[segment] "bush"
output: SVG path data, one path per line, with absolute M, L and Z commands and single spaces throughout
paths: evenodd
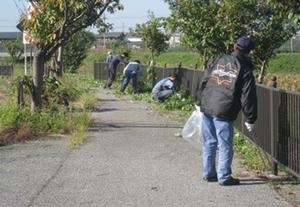
M 183 111 L 190 112 L 195 109 L 194 104 L 194 99 L 190 96 L 188 91 L 186 90 L 180 90 L 180 91 L 174 94 L 166 100 L 167 101 L 162 102 L 162 108 L 167 110 L 171 110 L 175 109 Z
M 80 101 L 83 97 L 84 103 L 78 111 L 85 111 L 85 109 L 91 110 L 97 99 L 92 94 L 91 87 L 96 87 L 100 84 L 96 81 L 94 81 L 92 75 L 87 74 L 83 75 L 66 74 L 63 78 L 58 81 L 54 78 L 48 76 L 45 80 L 44 99 L 47 99 L 48 104 L 42 109 L 34 113 L 31 112 L 29 107 L 25 105 L 19 108 L 15 103 L 15 101 L 11 101 L 7 104 L 2 104 L 0 107 L 0 145 L 4 145 L 31 138 L 35 135 L 47 133 L 62 133 L 83 134 L 81 130 L 86 129 L 90 119 L 90 114 L 85 112 L 78 113 L 70 112 L 70 109 L 74 109 L 75 105 L 71 105 L 76 101 Z M 66 98 L 66 97 L 71 106 L 66 107 L 60 100 L 62 98 Z

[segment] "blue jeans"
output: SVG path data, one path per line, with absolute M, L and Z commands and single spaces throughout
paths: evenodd
M 158 94 L 153 94 L 154 98 L 159 101 L 163 101 L 170 97 L 173 93 L 174 91 L 170 89 L 167 89 L 163 90 L 157 93 Z
M 121 87 L 120 91 L 123 92 L 124 92 L 126 88 L 130 81 L 131 79 L 132 81 L 132 88 L 134 93 L 136 93 L 138 89 L 136 88 L 138 88 L 137 83 L 137 74 L 134 72 L 130 71 L 126 71 L 123 77 L 122 84 L 121 82 Z
M 209 178 L 217 176 L 218 178 L 218 182 L 222 183 L 230 178 L 232 173 L 231 166 L 233 158 L 233 122 L 225 119 L 219 118 L 212 116 L 203 113 L 202 127 L 203 143 L 203 173 L 204 177 L 208 177 Z M 219 146 L 219 152 L 218 167 L 216 171 L 216 151 Z

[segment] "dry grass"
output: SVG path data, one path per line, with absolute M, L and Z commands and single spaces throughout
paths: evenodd
M 6 129 L 1 132 L 0 133 L 0 146 L 21 142 L 23 142 L 33 137 L 33 133 L 31 127 L 28 123 L 21 123 L 18 127 L 14 128 L 10 128 Z
M 300 92 L 300 75 L 294 74 L 283 74 L 279 73 L 281 74 L 268 74 L 265 79 L 265 82 L 267 82 L 270 78 L 273 75 L 277 76 L 277 88 L 283 89 L 291 91 L 296 91 Z

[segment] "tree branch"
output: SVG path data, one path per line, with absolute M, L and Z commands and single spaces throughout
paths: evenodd
M 87 27 L 92 25 L 98 18 L 100 18 L 107 8 L 112 1 L 107 1 L 99 11 L 99 12 L 95 11 L 94 9 L 97 5 L 101 4 L 101 1 L 93 0 L 94 1 L 90 2 L 86 10 L 81 13 L 76 19 L 74 19 L 68 18 L 64 20 L 71 20 L 69 21 L 65 21 L 63 24 L 63 32 L 61 29 L 60 32 L 59 38 L 55 44 L 47 46 L 45 48 L 46 53 L 45 54 L 45 60 L 49 60 L 59 47 L 64 45 L 73 35 L 79 31 L 80 31 Z M 94 14 L 93 17 L 88 19 L 82 23 L 78 23 L 79 21 L 83 19 L 78 18 L 79 16 L 84 19 L 84 14 L 86 15 L 95 12 L 95 16 Z M 69 15 L 66 13 L 65 11 L 65 15 Z M 65 6 L 66 4 L 66 0 L 65 0 Z

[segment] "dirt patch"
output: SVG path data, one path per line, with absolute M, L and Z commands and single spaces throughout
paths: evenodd
M 234 175 L 242 180 L 247 180 L 258 181 L 264 183 L 266 183 L 269 187 L 273 189 L 283 198 L 294 207 L 300 207 L 300 181 L 290 175 L 286 172 L 282 171 L 279 171 L 277 176 L 273 175 L 272 175 L 270 171 L 251 170 L 245 169 L 245 167 L 240 163 L 242 163 L 242 159 L 240 159 L 237 155 L 234 159 L 238 161 L 233 164 L 235 164 L 234 169 Z
M 272 188 L 273 186 L 279 195 L 280 195 L 284 198 L 295 207 L 300 207 L 300 188 L 299 181 L 293 180 L 288 180 L 286 181 L 282 181 L 277 183 L 271 184 Z
M 14 128 L 10 128 L 6 129 L 1 132 L 0 133 L 0 146 L 21 142 L 23 142 L 30 139 L 34 137 L 34 135 L 30 126 L 28 123 L 21 123 L 18 127 Z

